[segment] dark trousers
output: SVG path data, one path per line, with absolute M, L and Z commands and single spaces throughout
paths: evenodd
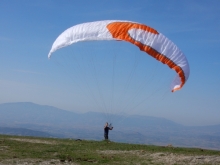
M 105 139 L 108 140 L 108 134 L 104 134 Z

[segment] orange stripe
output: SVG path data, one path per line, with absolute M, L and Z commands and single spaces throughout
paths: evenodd
M 164 55 L 160 53 L 151 47 L 143 44 L 142 43 L 131 38 L 128 32 L 131 29 L 141 29 L 154 34 L 159 34 L 156 30 L 152 28 L 142 24 L 133 23 L 129 22 L 114 22 L 109 24 L 108 23 L 107 27 L 112 36 L 117 39 L 127 41 L 139 47 L 140 49 L 141 50 L 147 53 L 151 56 L 164 64 L 168 65 L 171 69 L 175 70 L 176 72 L 179 76 L 181 80 L 181 84 L 180 87 L 173 90 L 171 91 L 173 92 L 182 88 L 182 87 L 185 83 L 185 76 L 183 71 L 182 68 L 177 65 L 171 60 Z

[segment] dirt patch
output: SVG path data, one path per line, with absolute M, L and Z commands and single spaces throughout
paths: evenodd
M 157 153 L 150 153 L 143 150 L 127 151 L 108 150 L 104 150 L 106 151 L 98 151 L 96 152 L 108 155 L 123 154 L 121 155 L 127 154 L 125 155 L 129 154 L 138 156 L 143 160 L 151 160 L 152 163 L 160 164 L 161 163 L 165 165 L 176 165 L 174 164 L 183 165 L 187 164 L 189 165 L 208 164 L 215 165 L 219 165 L 220 163 L 220 156 L 209 156 L 205 155 L 195 156 L 179 154 L 167 153 L 163 152 Z
M 41 140 L 37 139 L 28 139 L 14 138 L 10 138 L 10 140 L 12 140 L 24 142 L 34 143 L 47 144 L 53 144 L 53 145 L 58 143 L 54 141 Z
M 100 153 L 107 154 L 105 155 L 110 154 L 114 154 L 112 155 L 117 154 L 138 154 L 136 153 L 140 151 L 138 150 L 127 151 L 113 150 L 106 150 L 104 151 L 97 151 Z
M 219 165 L 220 163 L 220 156 L 207 156 L 203 155 L 199 156 L 187 156 L 182 154 L 164 153 L 153 153 L 155 154 L 150 154 L 150 157 L 152 157 L 155 163 L 156 162 L 165 162 L 163 163 L 171 165 L 178 164 L 187 164 L 191 165 L 204 164 L 208 164 Z
M 8 150 L 9 146 L 0 146 L 0 150 L 1 152 L 4 151 Z

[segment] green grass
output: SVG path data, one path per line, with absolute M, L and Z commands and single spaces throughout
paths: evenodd
M 146 156 L 153 153 L 160 153 L 159 156 L 161 157 L 165 157 L 167 153 L 172 153 L 178 155 L 184 154 L 185 155 L 191 155 L 196 156 L 203 155 L 213 155 L 220 156 L 220 151 L 208 150 L 193 148 L 167 147 L 162 146 L 144 145 L 131 144 L 111 142 L 107 141 L 88 141 L 84 140 L 80 141 L 76 141 L 72 139 L 58 139 L 26 137 L 16 136 L 12 136 L 0 135 L 0 162 L 5 160 L 12 159 L 18 160 L 27 159 L 31 159 L 48 160 L 57 159 L 61 162 L 73 162 L 85 165 L 94 163 L 97 164 L 136 164 L 137 162 L 142 165 L 147 164 L 162 164 L 154 162 L 152 158 Z

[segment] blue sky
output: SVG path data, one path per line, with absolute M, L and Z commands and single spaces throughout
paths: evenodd
M 141 114 L 150 116 L 163 117 L 187 125 L 203 125 L 220 124 L 220 38 L 220 1 L 216 0 L 209 1 L 205 0 L 178 1 L 172 0 L 163 1 L 157 0 L 138 0 L 134 2 L 113 0 L 76 1 L 46 0 L 32 1 L 0 0 L 0 103 L 15 102 L 32 102 L 44 105 L 49 105 L 68 110 L 83 112 L 89 111 L 120 112 L 126 114 Z M 62 50 L 57 51 L 51 60 L 47 59 L 48 52 L 57 36 L 66 29 L 76 24 L 100 20 L 128 20 L 143 23 L 156 29 L 175 43 L 185 53 L 190 65 L 190 77 L 183 89 L 174 93 L 169 92 L 169 83 L 173 80 L 174 73 L 162 65 L 158 64 L 136 48 L 128 43 L 116 42 L 94 42 L 78 43 Z

